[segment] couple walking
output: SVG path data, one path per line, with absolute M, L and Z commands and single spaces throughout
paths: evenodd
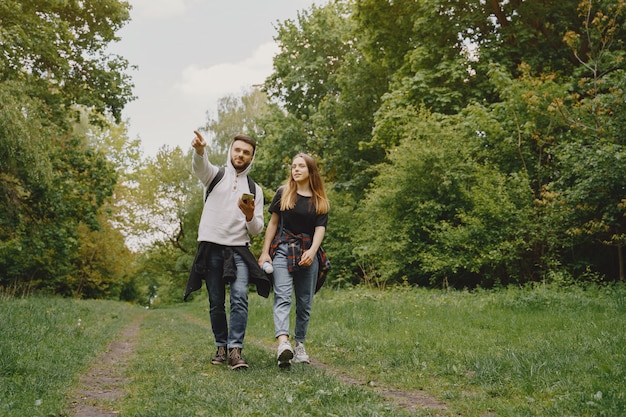
M 250 136 L 236 135 L 230 146 L 225 169 L 210 163 L 205 149 L 206 143 L 201 133 L 194 131 L 192 168 L 194 173 L 204 185 L 207 193 L 198 231 L 198 248 L 187 286 L 185 299 L 205 282 L 209 297 L 211 324 L 217 350 L 212 360 L 213 365 L 227 363 L 230 369 L 248 368 L 248 364 L 242 356 L 243 345 L 248 315 L 248 284 L 256 284 L 258 294 L 268 298 L 272 284 L 274 291 L 273 317 L 277 342 L 277 361 L 280 368 L 289 367 L 291 363 L 310 363 L 304 346 L 321 262 L 319 250 L 324 236 L 328 218 L 329 204 L 315 160 L 307 154 L 298 154 L 293 158 L 289 177 L 284 185 L 277 189 L 269 208 L 271 218 L 266 229 L 262 252 L 257 261 L 249 248 L 249 235 L 259 235 L 264 229 L 263 205 L 264 200 L 261 188 L 247 177 L 255 155 L 256 143 Z M 290 313 L 292 305 L 292 292 L 295 293 L 296 317 L 293 336 L 295 347 L 290 342 Z M 273 266 L 272 283 L 260 267 L 267 261 Z M 230 316 L 227 320 L 225 304 L 227 283 L 230 287 Z M 241 198 L 245 194 L 251 194 L 250 198 Z

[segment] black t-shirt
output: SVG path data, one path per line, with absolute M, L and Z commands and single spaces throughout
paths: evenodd
M 313 236 L 316 227 L 320 226 L 327 227 L 328 213 L 320 214 L 316 214 L 314 205 L 311 197 L 306 197 L 298 194 L 294 208 L 282 212 L 283 222 L 283 227 L 291 232 L 295 234 L 304 233 Z M 269 212 L 274 213 L 281 214 L 280 206 L 280 202 L 282 195 L 283 187 L 279 187 L 269 207 Z

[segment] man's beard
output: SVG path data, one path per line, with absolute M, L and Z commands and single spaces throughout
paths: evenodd
M 232 164 L 235 169 L 240 172 L 245 170 L 246 169 L 250 166 L 251 162 L 243 163 L 241 165 L 237 165 L 235 161 L 234 160 L 230 162 L 232 163 Z

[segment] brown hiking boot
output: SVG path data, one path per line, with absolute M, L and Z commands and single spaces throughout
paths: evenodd
M 229 348 L 228 363 L 230 370 L 243 369 L 248 368 L 249 366 L 246 361 L 242 358 L 241 353 L 241 348 L 234 348 L 230 349 Z
M 226 362 L 226 348 L 223 346 L 219 346 L 215 355 L 212 359 L 211 363 L 216 365 L 220 365 Z

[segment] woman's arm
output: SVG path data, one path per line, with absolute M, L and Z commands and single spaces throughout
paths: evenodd
M 304 266 L 311 266 L 317 254 L 317 251 L 321 245 L 324 237 L 326 228 L 323 226 L 316 226 L 312 240 L 311 247 L 307 250 L 303 252 L 299 265 Z
M 271 262 L 271 259 L 269 255 L 270 246 L 273 239 L 277 232 L 280 218 L 280 215 L 277 213 L 272 213 L 271 218 L 267 226 L 264 239 L 264 243 L 261 255 L 259 256 L 258 263 L 261 267 L 265 261 Z

